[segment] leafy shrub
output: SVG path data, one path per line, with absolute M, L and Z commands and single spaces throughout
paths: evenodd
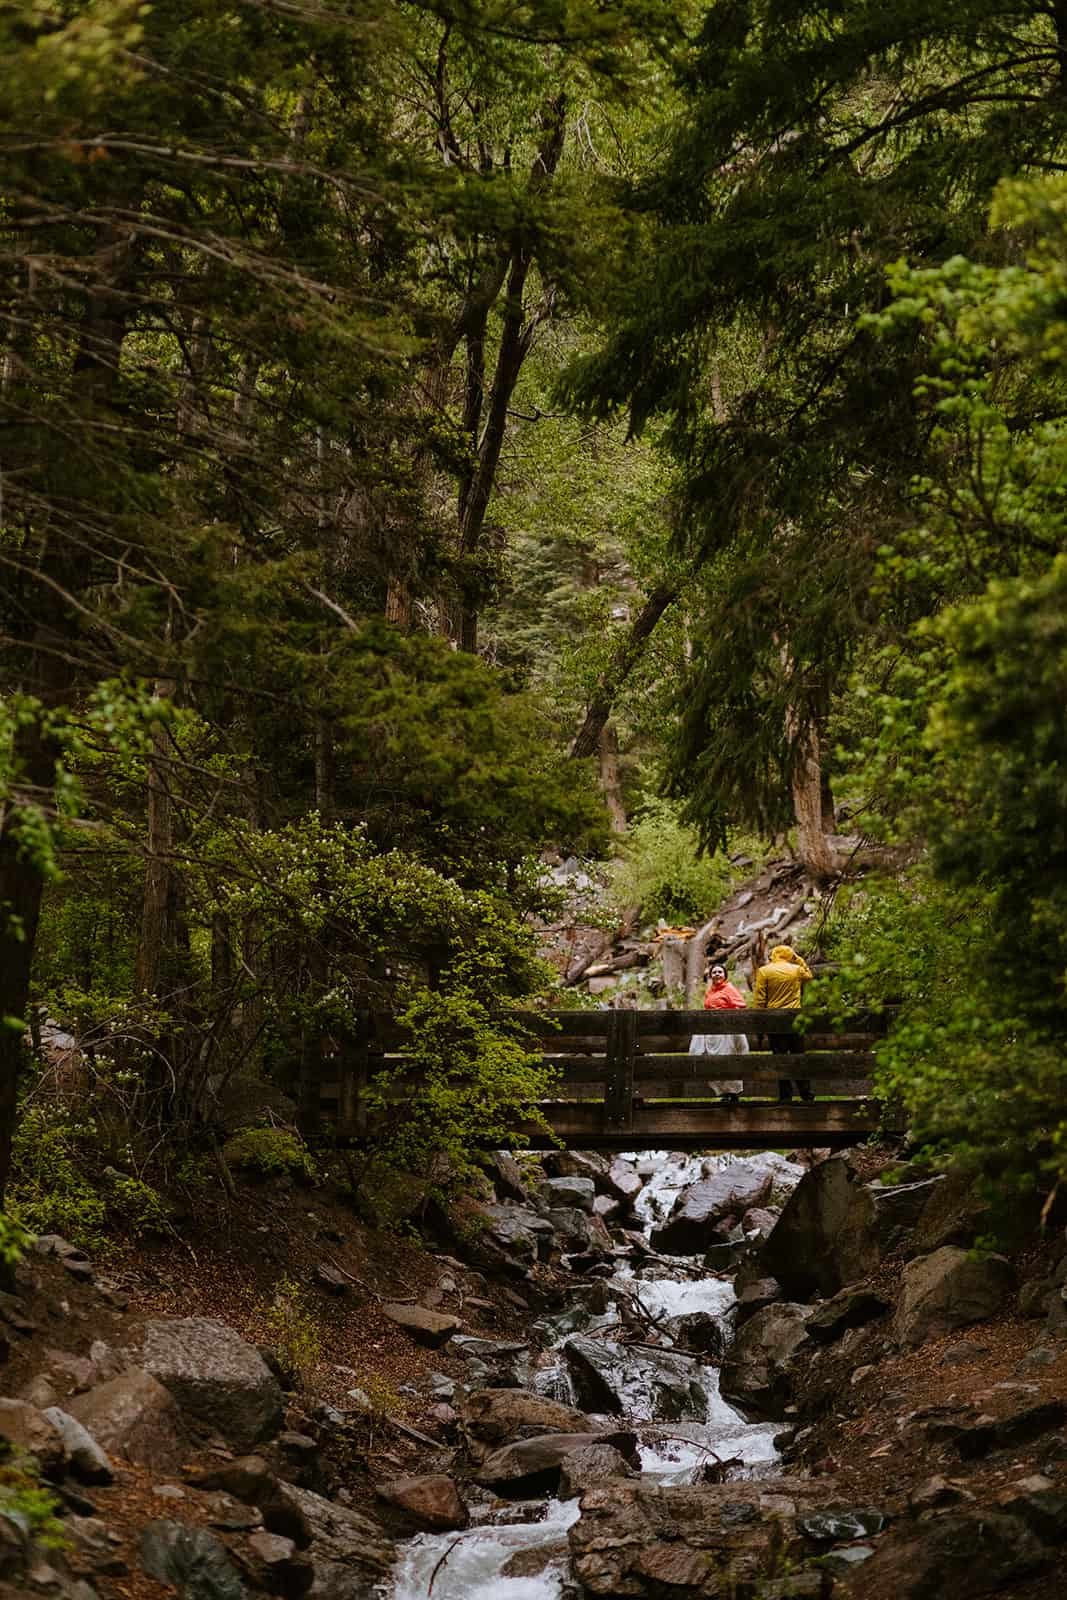
M 301 1382 L 322 1358 L 322 1337 L 317 1318 L 306 1308 L 303 1292 L 296 1282 L 286 1276 L 278 1283 L 273 1300 L 264 1317 L 271 1345 L 283 1367 Z
M 58 1233 L 86 1249 L 98 1249 L 103 1243 L 107 1211 L 106 1200 L 88 1174 L 89 1152 L 94 1140 L 93 1124 L 80 1122 L 61 1106 L 34 1104 L 25 1108 L 15 1134 L 12 1156 L 12 1174 L 7 1197 L 11 1218 L 33 1234 Z
M 140 1178 L 109 1168 L 104 1171 L 103 1177 L 107 1185 L 107 1211 L 121 1222 L 127 1231 L 138 1238 L 145 1234 L 164 1234 L 173 1231 L 166 1202 L 158 1190 Z
M 285 1175 L 309 1182 L 316 1182 L 318 1174 L 309 1152 L 294 1134 L 286 1130 L 274 1127 L 242 1128 L 229 1139 L 223 1149 L 224 1158 L 229 1167 L 267 1177 Z
M 638 905 L 646 921 L 662 919 L 671 924 L 702 924 L 742 878 L 754 868 L 738 869 L 731 864 L 725 853 L 702 854 L 697 831 L 680 821 L 677 807 L 667 799 L 648 797 L 643 801 L 628 832 L 620 859 L 611 868 L 612 895 L 620 906 Z M 765 854 L 765 847 L 747 837 L 733 842 L 759 861 Z

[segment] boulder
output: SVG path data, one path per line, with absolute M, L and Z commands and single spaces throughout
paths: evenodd
M 797 1353 L 811 1349 L 806 1330 L 806 1323 L 811 1314 L 810 1307 L 781 1302 L 758 1311 L 742 1326 L 721 1367 L 720 1388 L 723 1397 L 742 1408 L 775 1419 L 782 1418 L 791 1399 Z
M 597 1194 L 594 1200 L 593 1214 L 606 1223 L 618 1217 L 622 1211 L 622 1204 L 613 1194 Z
M 942 1514 L 928 1523 L 919 1524 L 913 1539 L 888 1543 L 863 1567 L 864 1593 L 892 1594 L 895 1600 L 974 1600 L 979 1597 L 1012 1593 L 1030 1577 L 1050 1565 L 1052 1553 L 1039 1542 L 1020 1518 L 985 1508 Z
M 453 1479 L 442 1473 L 416 1476 L 407 1476 L 380 1483 L 375 1491 L 382 1500 L 402 1511 L 410 1522 L 422 1531 L 443 1532 L 463 1529 L 469 1524 L 469 1514 Z
M 796 1531 L 794 1517 L 781 1503 L 794 1507 L 811 1490 L 790 1480 L 789 1495 L 761 1493 L 759 1484 L 733 1484 L 695 1487 L 657 1487 L 643 1482 L 617 1480 L 591 1487 L 582 1497 L 580 1519 L 568 1530 L 573 1570 L 586 1596 L 653 1600 L 720 1600 L 726 1596 L 762 1596 L 764 1580 L 777 1579 L 783 1570 L 795 1567 L 806 1553 L 805 1542 Z
M 248 1449 L 280 1430 L 283 1414 L 282 1390 L 260 1353 L 231 1327 L 214 1319 L 196 1317 L 151 1321 L 146 1325 L 141 1350 L 141 1365 L 170 1391 L 184 1412 L 223 1436 L 235 1448 Z
M 566 1178 L 577 1177 L 589 1179 L 599 1190 L 604 1184 L 611 1164 L 609 1158 L 595 1151 L 555 1150 L 544 1153 L 541 1157 L 541 1164 L 545 1173 L 551 1178 Z
M 861 1283 L 845 1288 L 815 1308 L 805 1325 L 809 1337 L 819 1343 L 831 1343 L 850 1329 L 861 1327 L 883 1315 L 892 1308 L 886 1298 Z
M 607 1192 L 615 1196 L 627 1210 L 631 1208 L 641 1192 L 643 1186 L 641 1178 L 633 1164 L 617 1156 L 611 1163 L 604 1180 L 604 1185 Z
M 748 1211 L 742 1216 L 740 1224 L 743 1232 L 747 1235 L 758 1234 L 762 1238 L 767 1237 L 776 1225 L 780 1212 L 763 1207 L 755 1207 Z
M 245 1588 L 225 1546 L 206 1530 L 171 1521 L 158 1520 L 149 1523 L 141 1533 L 139 1547 L 141 1564 L 147 1573 L 162 1583 L 172 1585 L 183 1600 L 245 1600 Z
M 676 1315 L 666 1320 L 664 1327 L 676 1344 L 685 1350 L 696 1352 L 716 1360 L 723 1355 L 726 1345 L 726 1340 L 721 1320 L 705 1310 Z
M 895 1247 L 907 1233 L 917 1225 L 945 1181 L 944 1173 L 916 1182 L 892 1184 L 875 1181 L 867 1186 L 875 1204 L 875 1225 L 881 1249 L 885 1254 Z
M 541 1489 L 553 1490 L 558 1485 L 562 1464 L 575 1452 L 590 1444 L 613 1446 L 630 1465 L 639 1466 L 636 1435 L 628 1430 L 618 1432 L 544 1435 L 513 1442 L 492 1453 L 482 1464 L 474 1479 L 478 1484 L 512 1494 L 526 1494 Z
M 486 1221 L 485 1235 L 488 1241 L 505 1253 L 527 1262 L 547 1259 L 552 1249 L 554 1230 L 551 1223 L 529 1208 L 506 1204 L 491 1204 L 479 1207 L 479 1213 Z
M 474 1445 L 478 1454 L 523 1436 L 556 1433 L 587 1433 L 593 1428 L 587 1416 L 580 1410 L 549 1398 L 518 1389 L 490 1388 L 469 1393 L 463 1402 L 461 1411 L 462 1427 L 469 1446 Z
M 553 1208 L 548 1211 L 547 1216 L 557 1237 L 556 1242 L 559 1249 L 570 1252 L 588 1252 L 594 1243 L 591 1224 L 594 1220 L 590 1213 L 574 1208 Z
M 199 1489 L 220 1491 L 247 1505 L 262 1506 L 275 1498 L 278 1486 L 277 1478 L 264 1458 L 254 1454 L 219 1462 L 188 1476 L 187 1481 Z
M 110 1454 L 158 1472 L 167 1472 L 179 1464 L 185 1449 L 185 1436 L 180 1412 L 172 1395 L 159 1381 L 141 1368 L 130 1368 L 117 1376 L 68 1402 L 68 1412 L 86 1428 L 98 1445 Z
M 285 1597 L 285 1600 L 298 1600 L 311 1588 L 315 1576 L 313 1564 L 306 1555 L 298 1551 L 292 1540 L 260 1530 L 251 1534 L 246 1542 L 243 1553 L 243 1563 L 256 1588 Z
M 44 1477 L 57 1479 L 63 1475 L 67 1460 L 67 1452 L 61 1432 L 45 1413 L 22 1399 L 1 1398 L 0 1403 L 0 1436 L 13 1448 L 34 1455 Z
M 977 1257 L 956 1246 L 946 1245 L 929 1255 L 916 1258 L 906 1265 L 903 1273 L 901 1295 L 894 1320 L 894 1335 L 901 1344 L 918 1345 L 933 1337 L 990 1317 L 1000 1310 L 1014 1289 L 1014 1271 L 1007 1259 L 998 1255 Z
M 506 1151 L 497 1151 L 483 1158 L 483 1165 L 494 1186 L 497 1197 L 502 1200 L 513 1200 L 524 1206 L 530 1202 L 522 1170 L 513 1155 Z
M 276 1500 L 263 1510 L 266 1530 L 293 1540 L 297 1547 L 307 1551 L 314 1570 L 312 1593 L 316 1600 L 373 1600 L 389 1575 L 396 1559 L 395 1547 L 377 1521 L 365 1513 L 331 1502 L 312 1492 L 283 1483 Z
M 563 1500 L 576 1498 L 594 1485 L 611 1479 L 632 1478 L 635 1472 L 620 1451 L 612 1445 L 601 1443 L 591 1443 L 582 1446 L 565 1458 L 560 1473 L 558 1497 Z
M 82 1482 L 88 1484 L 106 1484 L 112 1482 L 114 1474 L 108 1456 L 86 1428 L 67 1412 L 57 1407 L 50 1407 L 43 1414 L 56 1429 L 60 1436 L 73 1474 Z
M 590 1411 L 619 1415 L 631 1410 L 652 1421 L 706 1420 L 708 1401 L 707 1392 L 699 1381 L 699 1366 L 694 1360 L 668 1350 L 637 1349 L 575 1335 L 564 1343 L 563 1354 L 580 1403 Z
M 764 1276 L 776 1278 L 787 1294 L 801 1299 L 815 1293 L 831 1296 L 846 1285 L 872 1275 L 882 1256 L 877 1235 L 876 1206 L 869 1187 L 860 1182 L 854 1169 L 843 1156 L 835 1156 L 808 1170 L 788 1199 L 774 1229 L 758 1248 L 757 1262 Z
M 549 1178 L 544 1183 L 544 1200 L 551 1211 L 561 1208 L 575 1208 L 581 1211 L 592 1212 L 595 1196 L 595 1186 L 592 1177 L 574 1175 Z
M 751 1317 L 755 1312 L 769 1305 L 782 1301 L 785 1297 L 782 1287 L 775 1278 L 758 1278 L 748 1281 L 739 1289 L 736 1306 L 736 1316 L 739 1324 Z
M 668 1254 L 698 1254 L 718 1240 L 717 1226 L 728 1218 L 737 1219 L 746 1212 L 762 1205 L 772 1191 L 773 1175 L 770 1170 L 749 1167 L 736 1163 L 690 1185 L 679 1193 L 666 1224 L 653 1231 L 651 1242 L 656 1250 Z
M 404 1329 L 419 1343 L 430 1348 L 440 1347 L 462 1328 L 463 1324 L 460 1318 L 450 1314 L 439 1312 L 422 1305 L 396 1302 L 384 1302 L 380 1308 L 382 1315 L 395 1325 Z

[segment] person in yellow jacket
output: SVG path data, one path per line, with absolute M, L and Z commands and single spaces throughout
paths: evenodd
M 803 959 L 788 946 L 780 945 L 772 949 L 770 961 L 758 970 L 752 1004 L 754 1009 L 777 1009 L 800 1010 L 803 985 L 812 979 L 813 974 Z M 792 1100 L 794 1086 L 802 1101 L 812 1101 L 814 1097 L 809 1079 L 780 1079 L 778 1096 L 780 1104 Z M 772 1053 L 804 1053 L 804 1040 L 800 1034 L 768 1034 Z

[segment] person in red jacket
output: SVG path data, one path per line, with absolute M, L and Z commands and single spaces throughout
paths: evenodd
M 745 1009 L 747 1002 L 734 985 L 728 981 L 725 966 L 715 963 L 710 969 L 709 979 L 704 998 L 704 1009 Z M 743 1034 L 709 1034 L 692 1036 L 689 1053 L 721 1056 L 748 1054 L 749 1048 L 747 1036 Z M 744 1087 L 742 1080 L 725 1080 L 720 1089 L 722 1104 L 737 1105 Z

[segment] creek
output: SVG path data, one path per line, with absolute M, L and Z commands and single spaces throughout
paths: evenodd
M 677 1349 L 662 1327 L 668 1319 L 702 1313 L 713 1322 L 705 1348 L 727 1346 L 733 1334 L 735 1298 L 731 1277 L 703 1271 L 699 1257 L 664 1257 L 621 1246 L 601 1296 L 590 1296 L 588 1279 L 577 1278 L 571 1302 L 533 1325 L 539 1352 L 518 1376 L 525 1389 L 580 1406 L 574 1368 L 591 1374 L 616 1404 L 611 1414 L 590 1407 L 587 1376 L 585 1409 L 599 1428 L 628 1428 L 637 1434 L 642 1479 L 659 1484 L 700 1483 L 708 1467 L 730 1479 L 774 1477 L 779 1467 L 773 1440 L 782 1423 L 749 1423 L 719 1393 L 719 1371 L 712 1358 Z M 503 1504 L 487 1495 L 488 1504 L 471 1506 L 472 1527 L 460 1534 L 420 1535 L 405 1543 L 387 1600 L 565 1600 L 576 1592 L 567 1570 L 567 1531 L 579 1517 L 579 1499 L 544 1498 Z M 686 1158 L 664 1152 L 635 1152 L 629 1156 L 645 1179 L 633 1211 L 645 1240 L 665 1220 L 679 1192 L 688 1185 L 738 1163 L 773 1173 L 775 1203 L 780 1204 L 805 1170 L 774 1153 Z M 635 1298 L 656 1342 L 637 1344 L 619 1309 L 629 1295 Z

